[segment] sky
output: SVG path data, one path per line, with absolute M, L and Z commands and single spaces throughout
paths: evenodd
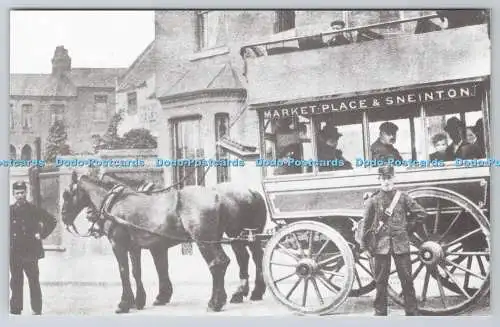
M 121 67 L 128 68 L 132 63 L 154 38 L 154 11 L 10 11 L 10 73 L 51 73 L 51 61 L 56 47 L 62 45 L 67 49 L 72 61 L 72 67 L 113 68 Z

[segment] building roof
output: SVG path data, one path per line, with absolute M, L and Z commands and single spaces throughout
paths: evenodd
M 123 74 L 126 70 L 122 68 L 72 68 L 70 73 L 58 78 L 50 74 L 10 74 L 10 96 L 76 96 L 77 88 L 82 87 L 106 87 L 115 88 L 116 78 Z
M 155 72 L 155 41 L 152 41 L 136 59 L 123 75 L 121 78 L 117 91 L 119 92 L 138 87 L 144 84 Z
M 159 94 L 157 94 L 158 98 L 161 98 L 191 93 L 199 91 L 222 89 L 245 89 L 237 71 L 232 66 L 230 63 L 215 65 L 201 64 L 189 70 L 178 80 L 173 85 L 170 89 Z

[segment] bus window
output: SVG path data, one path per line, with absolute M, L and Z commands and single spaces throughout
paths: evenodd
M 486 149 L 484 140 L 483 117 L 479 98 L 470 98 L 429 104 L 425 105 L 426 117 L 426 129 L 428 137 L 429 159 L 437 159 L 445 161 L 453 161 L 456 159 L 480 159 L 486 157 Z
M 302 160 L 313 157 L 312 151 L 311 138 L 312 133 L 309 118 L 300 117 L 287 117 L 276 120 L 272 119 L 264 119 L 265 160 L 257 164 L 264 166 L 266 171 L 266 176 L 281 175 L 299 174 L 312 172 L 312 168 L 303 164 Z
M 422 141 L 422 120 L 419 116 L 418 106 L 414 105 L 409 105 L 396 107 L 375 109 L 368 112 L 370 144 L 370 159 L 375 160 L 413 160 L 424 159 L 424 144 Z
M 318 166 L 318 171 L 322 172 L 342 170 L 350 170 L 356 168 L 356 160 L 364 157 L 363 152 L 363 139 L 362 116 L 362 112 L 344 112 L 321 115 L 314 118 L 316 133 L 316 139 Z

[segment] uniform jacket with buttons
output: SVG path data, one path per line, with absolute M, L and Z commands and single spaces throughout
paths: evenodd
M 46 211 L 37 207 L 27 202 L 21 205 L 16 204 L 10 205 L 10 255 L 26 261 L 42 259 L 44 256 L 42 241 L 52 233 L 56 226 L 57 220 Z
M 388 217 L 384 212 L 390 205 L 396 193 L 396 189 L 390 192 L 379 191 L 367 200 L 364 213 L 365 222 L 363 226 L 363 235 L 365 235 L 371 227 L 378 226 L 378 222 L 382 221 L 383 225 L 376 235 L 377 243 L 374 254 L 387 254 L 391 251 L 396 254 L 408 253 L 410 250 L 410 239 L 408 231 L 411 231 L 418 223 L 423 222 L 426 216 L 425 209 L 421 206 L 406 193 L 402 192 L 391 217 Z

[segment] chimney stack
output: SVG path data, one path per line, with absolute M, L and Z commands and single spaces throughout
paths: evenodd
M 68 50 L 63 47 L 65 46 L 57 46 L 55 50 L 54 55 L 52 59 L 52 74 L 57 76 L 58 77 L 59 77 L 66 73 L 69 73 L 71 69 L 71 59 L 68 54 Z

